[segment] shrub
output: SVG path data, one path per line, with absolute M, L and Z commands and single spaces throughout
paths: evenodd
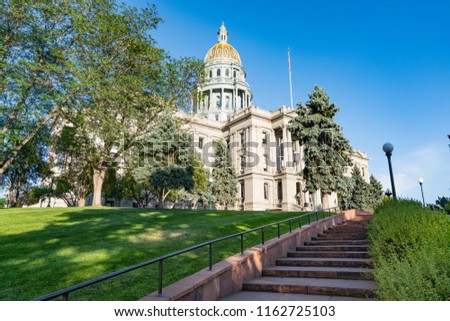
M 412 201 L 387 201 L 380 205 L 377 209 L 369 227 L 370 249 L 376 270 L 375 277 L 380 289 L 378 295 L 381 300 L 450 300 L 450 275 L 449 244 L 450 236 L 449 221 L 443 211 L 432 211 L 422 207 L 420 203 Z

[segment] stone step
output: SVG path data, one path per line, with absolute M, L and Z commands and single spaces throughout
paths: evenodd
M 313 237 L 310 239 L 313 241 L 325 241 L 344 240 L 366 240 L 367 238 L 368 237 L 357 235 L 359 236 L 354 236 L 344 235 L 340 236 L 338 235 L 329 235 L 325 236 L 321 236 Z
M 300 246 L 295 249 L 298 251 L 367 251 L 369 246 L 365 245 L 321 245 L 319 246 Z
M 325 240 L 321 241 L 306 241 L 304 242 L 304 246 L 314 246 L 333 245 L 365 245 L 369 244 L 367 240 L 335 240 L 327 241 L 329 240 Z
M 311 266 L 334 267 L 351 267 L 372 268 L 373 264 L 370 259 L 356 258 L 281 258 L 276 261 L 276 265 L 281 266 Z
M 317 257 L 323 257 L 346 258 L 370 258 L 370 254 L 368 252 L 364 251 L 291 251 L 287 253 L 287 257 L 310 257 L 308 258 Z
M 222 299 L 220 301 L 366 301 L 371 299 L 362 298 L 341 296 L 319 295 L 302 294 L 288 293 L 268 292 L 252 291 L 243 291 L 236 293 Z
M 264 269 L 263 270 L 262 276 L 273 277 L 292 277 L 315 278 L 325 278 L 348 279 L 373 280 L 373 269 L 363 268 L 323 267 L 312 267 L 290 266 L 276 266 Z
M 262 277 L 250 280 L 244 283 L 243 290 L 248 291 L 264 291 L 284 293 L 290 293 L 337 296 L 345 296 L 365 298 L 370 298 L 374 297 L 374 293 L 377 289 L 376 281 L 366 280 L 330 279 L 322 278 L 302 278 L 280 277 Z

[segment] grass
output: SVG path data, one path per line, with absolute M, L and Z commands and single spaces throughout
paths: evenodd
M 420 301 L 424 300 L 443 301 L 450 301 L 450 222 L 444 211 L 432 211 L 422 207 L 420 203 L 409 201 L 390 201 L 384 203 L 376 209 L 375 214 L 369 226 L 369 237 L 371 241 L 370 251 L 376 268 L 375 277 L 380 289 L 378 295 L 381 300 L 397 301 L 397 300 Z
M 213 239 L 300 215 L 292 212 L 264 212 L 167 210 L 116 208 L 103 208 L 99 209 L 85 208 L 40 208 L 36 209 L 7 209 L 0 212 L 0 300 L 29 300 L 88 280 L 114 271 Z M 157 290 L 158 265 L 154 264 L 69 294 L 71 300 L 135 300 Z M 164 266 L 164 287 L 208 266 L 208 248 L 205 247 L 165 261 Z M 214 263 L 240 251 L 240 239 L 237 238 L 214 245 Z M 245 237 L 245 247 L 248 248 L 261 242 L 260 232 Z M 277 230 L 276 226 L 266 231 L 266 240 L 277 236 Z M 283 224 L 281 233 L 286 233 L 289 229 L 288 224 Z M 306 217 L 301 224 L 307 222 Z

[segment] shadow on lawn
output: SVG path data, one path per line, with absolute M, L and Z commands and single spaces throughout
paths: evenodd
M 210 211 L 194 211 L 114 208 L 102 209 L 85 208 L 81 210 L 69 209 L 48 219 L 48 223 L 44 228 L 11 235 L 0 235 L 0 268 L 2 272 L 0 279 L 0 300 L 29 300 L 88 280 L 121 269 L 212 239 L 240 231 L 246 228 L 246 222 L 233 224 L 228 215 L 242 215 L 242 212 L 229 212 L 225 215 L 214 216 Z M 100 295 L 100 299 L 115 300 L 134 300 L 155 290 L 157 278 L 157 263 L 150 267 L 131 272 L 129 276 L 119 276 L 117 281 L 109 280 L 86 290 L 81 290 L 80 299 L 99 299 L 98 292 L 110 292 Z M 205 248 L 168 261 L 164 269 L 171 272 L 169 277 L 165 277 L 166 282 L 186 276 L 183 271 L 192 267 L 198 270 L 207 266 L 207 249 Z M 134 289 L 128 290 L 125 296 L 119 296 L 116 292 L 130 286 Z M 228 254 L 234 254 L 235 241 Z

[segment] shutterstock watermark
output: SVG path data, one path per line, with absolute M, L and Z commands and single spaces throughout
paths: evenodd
M 125 136 L 122 143 L 116 145 L 121 148 L 120 156 L 123 167 L 140 167 L 170 164 L 180 161 L 189 162 L 194 152 L 200 155 L 202 164 L 207 167 L 213 167 L 215 161 L 218 144 L 216 141 L 211 141 L 205 142 L 202 138 L 195 140 L 178 139 L 176 133 L 173 140 L 166 140 L 162 141 L 154 140 L 142 140 L 125 147 Z M 265 140 L 263 143 L 260 141 L 248 141 L 244 142 L 234 141 L 230 142 L 224 141 L 226 147 L 223 152 L 225 157 L 229 157 L 232 165 L 242 168 L 254 168 L 259 167 L 266 171 L 273 168 L 279 171 L 285 168 L 296 168 L 301 164 L 302 158 L 302 153 L 307 153 L 309 149 L 303 150 L 297 141 L 287 142 Z M 327 142 L 315 146 L 314 153 L 320 152 L 320 154 L 325 155 L 324 159 L 325 163 L 336 162 L 343 164 L 347 163 L 341 154 L 332 148 L 332 135 Z

